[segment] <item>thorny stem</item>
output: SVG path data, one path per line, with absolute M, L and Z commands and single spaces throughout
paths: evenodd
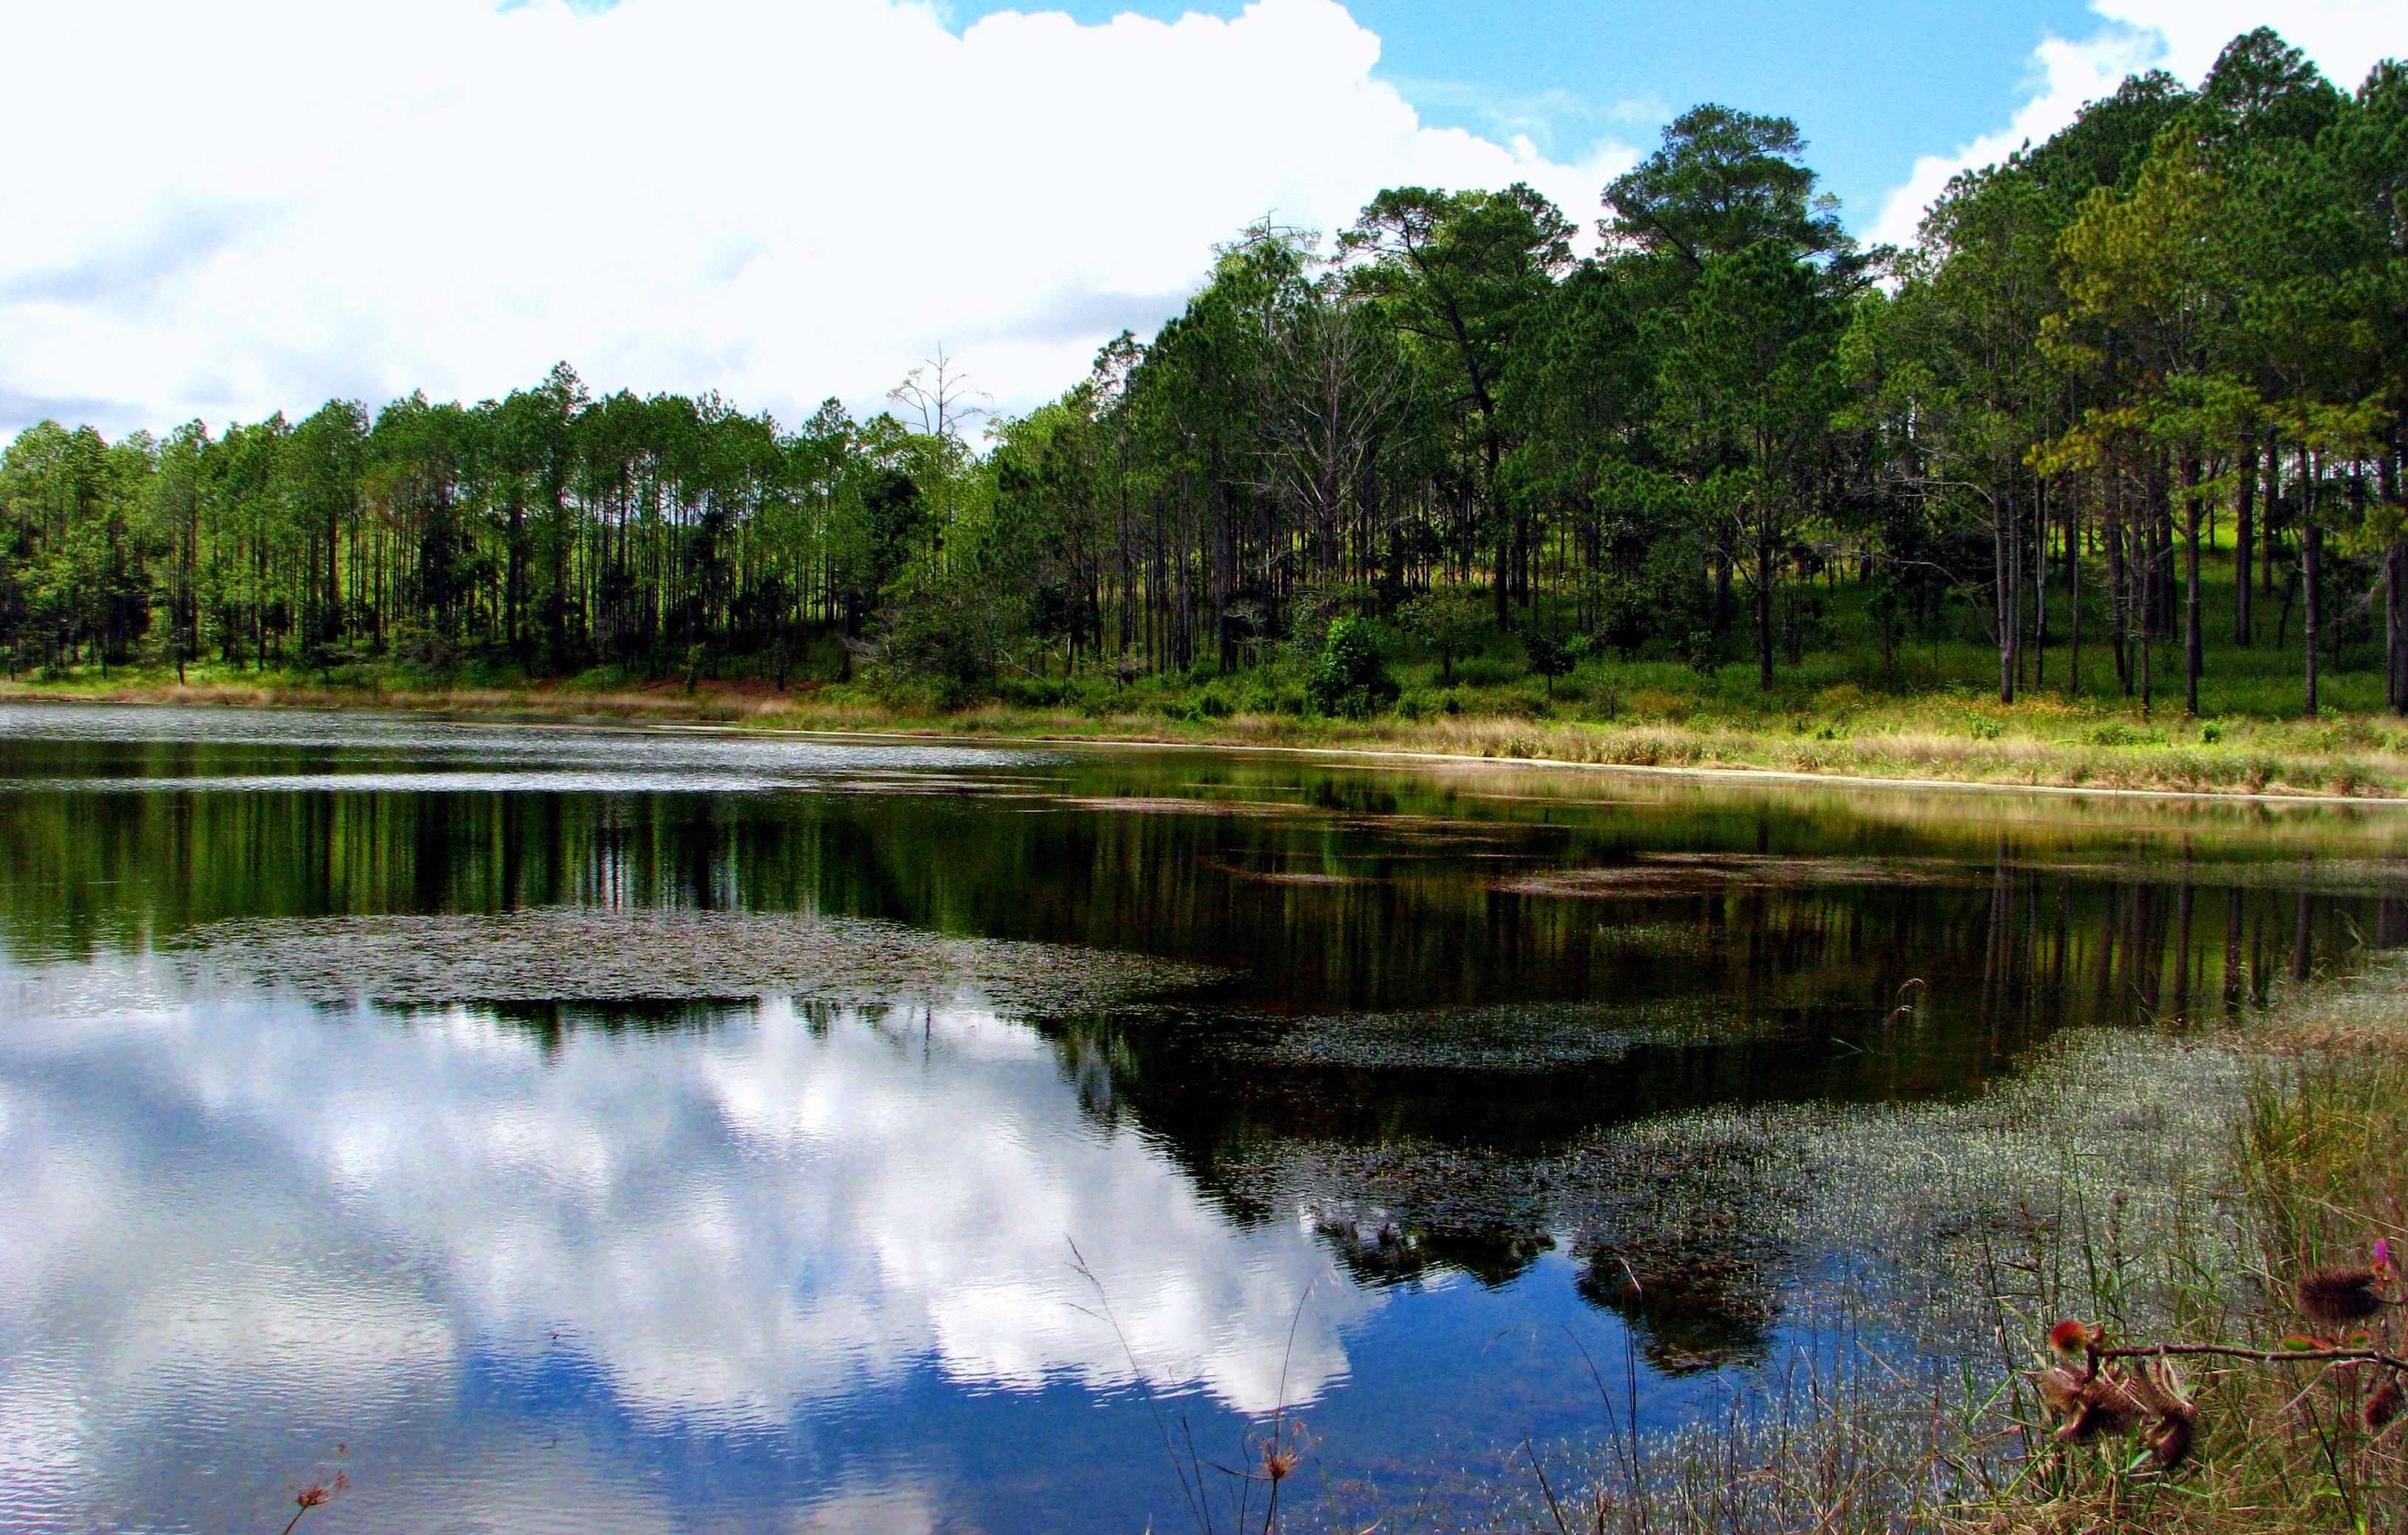
M 2155 1345 L 2103 1348 L 2091 1351 L 2098 1359 L 2148 1356 L 2216 1356 L 2256 1362 L 2378 1362 L 2395 1370 L 2408 1371 L 2408 1360 L 2372 1349 L 2292 1350 L 2252 1350 L 2218 1344 L 2160 1344 Z

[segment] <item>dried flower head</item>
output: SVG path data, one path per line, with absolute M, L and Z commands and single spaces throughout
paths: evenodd
M 284 1528 L 283 1535 L 291 1535 L 310 1510 L 326 1504 L 337 1493 L 348 1488 L 348 1476 L 339 1470 L 332 1484 L 317 1483 L 303 1489 L 295 1497 L 296 1511 Z
M 2042 1374 L 2039 1384 L 2043 1399 L 2061 1420 L 2054 1437 L 2068 1443 L 2087 1443 L 2103 1435 L 2127 1432 L 2151 1414 L 2150 1405 L 2135 1395 L 2128 1379 L 2113 1369 L 2087 1376 L 2058 1366 Z
M 1300 1457 L 1295 1450 L 1266 1445 L 1263 1456 L 1265 1476 L 1274 1484 L 1281 1482 L 1293 1471 Z
M 2408 1392 L 2404 1392 L 2397 1373 L 2390 1375 L 2369 1396 L 2362 1408 L 2361 1414 L 2363 1425 L 2370 1433 L 2380 1433 L 2401 1415 L 2403 1406 L 2408 1406 Z
M 2178 1370 L 2170 1360 L 2159 1358 L 2148 1361 L 2132 1384 L 2132 1394 L 2156 1413 L 2156 1422 L 2144 1435 L 2155 1468 L 2162 1472 L 2172 1470 L 2186 1459 L 2195 1443 L 2198 1413 L 2195 1403 L 2187 1395 Z
M 2161 1472 L 2171 1472 L 2186 1460 L 2196 1443 L 2196 1416 L 2160 1418 L 2144 1437 L 2149 1444 L 2149 1458 L 2156 1470 Z
M 2053 1327 L 2048 1336 L 2049 1347 L 2058 1356 L 2070 1358 L 2082 1356 L 2087 1349 L 2097 1346 L 2103 1339 L 2102 1329 L 2071 1319 L 2060 1321 Z
M 2376 1313 L 2387 1301 L 2373 1289 L 2379 1277 L 2372 1270 L 2353 1268 L 2328 1268 L 2302 1277 L 2295 1286 L 2300 1310 L 2312 1319 L 2329 1325 L 2340 1325 L 2358 1320 Z

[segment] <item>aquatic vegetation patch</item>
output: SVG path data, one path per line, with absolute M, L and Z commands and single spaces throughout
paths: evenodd
M 2093 1261 L 2114 1276 L 2119 1324 L 2152 1327 L 2173 1311 L 2179 1284 L 2157 1255 L 2239 1249 L 2240 1237 L 2208 1211 L 2221 1172 L 2198 1155 L 2231 1132 L 2243 1069 L 2238 1051 L 2135 1031 L 2097 1030 L 2063 1035 L 2036 1053 L 2028 1070 L 1971 1098 L 1912 1105 L 1728 1104 L 1604 1126 L 1537 1154 L 1406 1138 L 1370 1145 L 1277 1137 L 1222 1165 L 1232 1184 L 1267 1207 L 1292 1200 L 1321 1229 L 1392 1230 L 1391 1248 L 1426 1249 L 1444 1233 L 1508 1232 L 1571 1253 L 1584 1263 L 1583 1294 L 1644 1326 L 1660 1302 L 1657 1368 L 1680 1370 L 1746 1355 L 1776 1324 L 1875 1326 L 1939 1360 L 1978 1358 L 1994 1341 L 2001 1305 L 2028 1321 L 2049 1317 L 2070 1295 L 2087 1295 Z M 2067 1114 L 2060 1083 L 2083 1083 L 2083 1112 Z
M 1320 814 L 1312 808 L 1293 803 L 1245 799 L 1217 799 L 1129 796 L 1095 797 L 1064 797 L 1057 802 L 1072 808 L 1127 813 L 1150 813 L 1248 818 L 1286 819 Z
M 1972 882 L 1975 872 L 1961 865 L 1939 859 L 1803 856 L 1715 852 L 1641 853 L 1629 863 L 1531 873 L 1492 885 L 1501 893 L 1545 897 L 1601 897 L 1711 894 L 1731 889 L 1797 889 L 1842 885 L 1961 884 Z
M 1257 869 L 1214 861 L 1200 861 L 1198 866 L 1246 882 L 1274 885 L 1306 887 L 1331 887 L 1380 882 L 1375 877 L 1307 870 Z
M 776 995 L 836 1005 L 976 1001 L 1013 1016 L 1048 1017 L 1095 1011 L 1143 996 L 1202 983 L 1216 974 L 1203 967 L 1129 954 L 1040 942 L 954 938 L 880 920 L 812 914 L 547 908 L 509 913 L 249 919 L 210 924 L 183 936 L 172 952 L 189 983 L 249 981 L 286 988 L 322 1004 L 372 1003 L 401 1007 L 467 1003 L 730 999 Z
M 1239 1053 L 1266 1064 L 1294 1067 L 1331 1067 L 1369 1070 L 1420 1069 L 1531 1071 L 1615 1061 L 1644 1046 L 1678 1047 L 1732 1033 L 1737 1022 L 1731 1010 L 1709 997 L 1632 1003 L 1522 1004 L 1324 1015 L 1282 1021 L 1279 1036 L 1241 1045 Z

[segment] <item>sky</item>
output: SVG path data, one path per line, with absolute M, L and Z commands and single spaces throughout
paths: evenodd
M 2408 0 L 1808 0 L 1204 1 L 1086 0 L 1028 13 L 956 0 L 22 0 L 0 8 L 0 56 L 20 62 L 0 107 L 10 172 L 0 179 L 0 433 L 49 416 L 121 431 L 306 412 L 329 396 L 480 398 L 530 383 L 565 358 L 597 390 L 710 392 L 792 423 L 830 395 L 862 411 L 941 345 L 1003 411 L 1027 409 L 1083 377 L 1096 347 L 1125 325 L 1147 336 L 1197 285 L 1220 242 L 1256 218 L 1334 231 L 1383 185 L 1535 186 L 1586 222 L 1604 182 L 1650 149 L 1670 115 L 1702 99 L 1794 117 L 1853 230 L 1901 240 L 1950 173 L 2046 136 L 2135 67 L 2164 66 L 2195 82 L 2234 34 L 2273 23 L 2346 86 L 2381 56 L 2408 55 Z

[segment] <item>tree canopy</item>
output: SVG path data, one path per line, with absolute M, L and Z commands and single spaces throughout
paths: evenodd
M 496 401 L 328 402 L 301 417 L 120 438 L 45 421 L 0 456 L 0 653 L 12 670 L 150 662 L 322 668 L 373 656 L 558 675 L 608 665 L 649 675 L 903 679 L 957 702 L 1081 677 L 1238 671 L 1283 657 L 1353 709 L 1388 696 L 1367 650 L 1380 634 L 1426 647 L 1447 680 L 1490 634 L 1547 666 L 1609 651 L 1715 667 L 1743 655 L 1769 689 L 1807 648 L 1970 626 L 1997 648 L 2000 696 L 2040 683 L 2055 643 L 2078 686 L 2084 634 L 2111 652 L 2115 686 L 2148 699 L 2177 672 L 2198 708 L 2207 561 L 2231 559 L 2234 644 L 2298 644 L 2301 705 L 2315 709 L 2318 676 L 2378 637 L 2387 697 L 2408 709 L 2408 524 L 2400 483 L 2408 380 L 2408 72 L 2386 63 L 2347 93 L 2266 28 L 2235 38 L 2196 93 L 2161 73 L 2133 77 L 2053 137 L 1950 182 L 1905 251 L 1859 249 L 1819 188 L 1795 122 L 1710 104 L 1689 109 L 1590 209 L 1560 210 L 1530 188 L 1383 191 L 1331 237 L 1262 223 L 1232 237 L 1190 301 L 1150 342 L 1124 334 L 1054 402 L 982 424 L 957 364 L 941 356 L 896 388 L 893 410 L 858 420 L 834 402 L 792 426 L 706 396 L 594 395 L 566 366 Z M 1846 641 L 1817 626 L 1825 595 L 1845 593 L 1870 629 Z

